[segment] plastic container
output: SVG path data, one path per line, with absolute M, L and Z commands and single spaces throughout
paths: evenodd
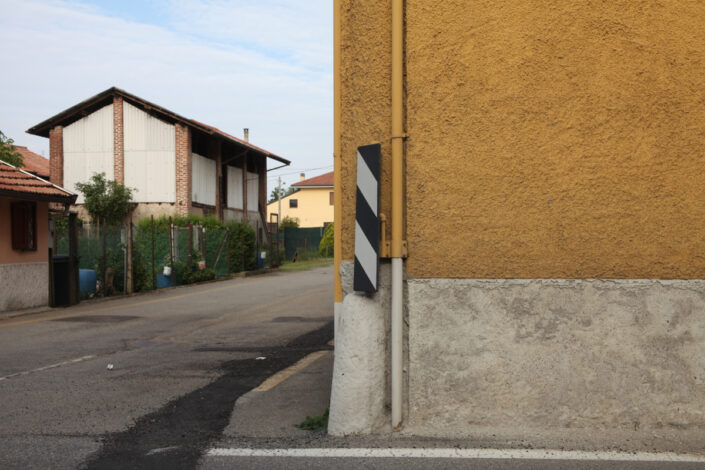
M 97 278 L 96 271 L 91 269 L 79 269 L 79 282 L 80 290 L 81 294 L 88 295 L 95 294 L 96 290 L 96 286 Z
M 170 277 L 168 277 L 161 273 L 157 273 L 157 288 L 161 288 L 170 287 L 173 285 L 172 280 Z

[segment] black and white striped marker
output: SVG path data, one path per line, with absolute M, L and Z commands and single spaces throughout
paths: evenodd
M 354 291 L 376 292 L 378 288 L 379 250 L 379 192 L 381 144 L 372 144 L 358 147 L 357 158 L 357 183 L 356 206 L 354 284 Z

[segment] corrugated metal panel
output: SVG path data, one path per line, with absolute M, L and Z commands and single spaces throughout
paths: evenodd
M 216 193 L 216 165 L 215 160 L 209 159 L 193 152 L 192 157 L 192 198 L 193 202 L 210 205 L 215 205 Z
M 253 173 L 247 172 L 247 201 L 248 211 L 258 211 L 259 191 L 259 176 L 257 173 Z
M 64 167 L 64 187 L 79 194 L 76 203 L 83 203 L 84 199 L 74 186 L 78 182 L 87 182 L 94 173 L 105 173 L 108 179 L 114 179 L 113 154 L 113 104 L 104 107 L 64 128 L 63 133 Z
M 242 178 L 242 169 L 237 167 L 227 166 L 227 207 L 238 209 L 243 209 Z
M 123 111 L 125 166 L 125 185 L 134 188 L 134 202 L 175 202 L 175 129 L 173 125 L 164 122 L 125 102 Z

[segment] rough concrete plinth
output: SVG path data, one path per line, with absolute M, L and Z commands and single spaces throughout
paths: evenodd
M 634 432 L 660 433 L 687 438 L 705 435 L 705 281 L 611 280 L 526 280 L 412 279 L 408 281 L 410 379 L 409 384 L 409 414 L 404 432 L 419 435 L 463 437 L 542 435 L 581 435 L 598 440 L 603 431 L 618 435 L 625 443 Z
M 383 430 L 389 421 L 387 407 L 388 399 L 388 350 L 387 346 L 390 293 L 389 286 L 390 264 L 383 264 L 380 269 L 380 289 L 375 295 L 368 295 L 351 292 L 352 280 L 352 263 L 344 263 L 340 266 L 345 295 L 338 321 L 335 342 L 335 356 L 328 432 L 333 435 L 367 434 Z
M 4 311 L 25 309 L 47 305 L 49 293 L 49 269 L 48 262 L 34 262 L 28 263 L 0 264 L 0 312 Z

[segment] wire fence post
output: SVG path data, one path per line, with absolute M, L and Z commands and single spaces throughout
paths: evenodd
M 192 270 L 192 262 L 193 240 L 193 225 L 189 223 L 188 244 L 188 254 L 187 261 L 188 271 L 191 272 Z
M 102 265 L 102 276 L 103 284 L 102 288 L 104 296 L 107 296 L 108 291 L 107 280 L 107 237 L 107 228 L 105 222 L 101 220 L 100 226 L 102 229 L 102 256 L 103 260 Z
M 170 215 L 169 220 L 169 233 L 170 255 L 170 283 L 173 287 L 175 284 L 174 260 L 174 240 L 173 236 L 174 228 L 172 222 L 172 218 Z
M 127 227 L 128 231 L 126 239 L 126 249 L 125 284 L 125 291 L 128 295 L 134 293 L 133 260 L 133 252 L 134 248 L 133 233 L 133 226 L 132 209 L 130 209 L 128 226 Z
M 155 267 L 155 242 L 154 221 L 154 217 L 152 214 L 151 219 L 151 276 L 153 284 L 153 289 L 157 288 L 156 276 Z
M 202 248 L 202 259 L 204 262 L 204 269 L 207 269 L 207 246 L 206 242 L 207 238 L 207 232 L 205 227 L 202 227 L 202 235 L 203 239 Z

